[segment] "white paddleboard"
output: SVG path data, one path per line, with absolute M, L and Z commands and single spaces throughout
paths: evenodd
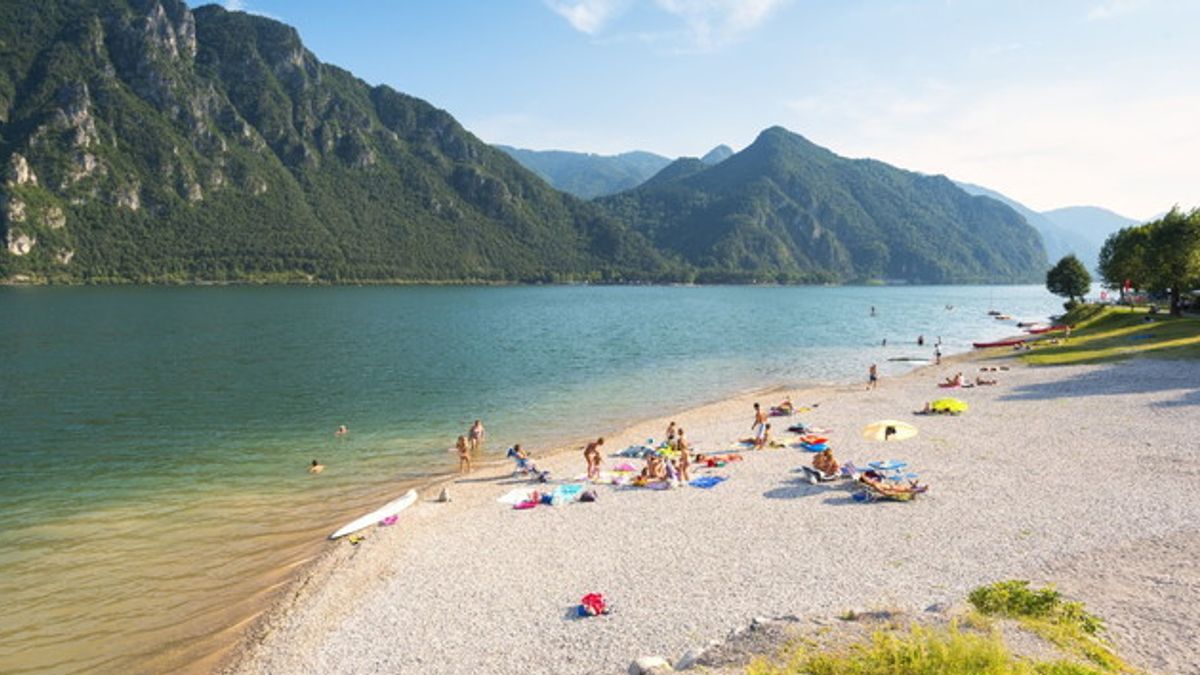
M 336 539 L 377 523 L 382 520 L 398 513 L 413 504 L 417 498 L 416 489 L 411 489 L 402 496 L 367 514 L 350 522 L 330 535 L 329 539 Z

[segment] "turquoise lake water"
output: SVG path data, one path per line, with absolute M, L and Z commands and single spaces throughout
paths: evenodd
M 452 468 L 448 448 L 476 417 L 485 420 L 492 452 L 518 441 L 536 452 L 556 442 L 616 431 L 631 422 L 770 385 L 860 381 L 873 361 L 886 377 L 913 367 L 890 357 L 932 357 L 932 343 L 940 336 L 945 354 L 969 350 L 971 341 L 1016 334 L 1015 321 L 999 322 L 985 314 L 993 307 L 1025 320 L 1042 320 L 1062 307 L 1043 287 L 396 287 L 0 288 L 0 570 L 0 672 L 156 672 L 200 662 L 231 637 L 237 624 L 255 613 L 291 568 L 319 551 L 326 528 L 374 503 L 398 484 Z M 316 457 L 330 467 L 317 481 L 303 470 Z M 351 429 L 344 439 L 331 434 L 342 423 Z

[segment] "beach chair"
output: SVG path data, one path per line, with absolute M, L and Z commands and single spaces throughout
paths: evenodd
M 912 501 L 916 495 L 925 493 L 929 490 L 929 485 L 919 485 L 914 481 L 910 481 L 907 485 L 896 482 L 895 489 L 889 489 L 888 483 L 879 481 L 869 482 L 860 478 L 855 482 L 859 490 L 854 497 L 857 501 L 873 502 L 882 500 L 901 501 Z
M 831 474 L 824 473 L 813 467 L 806 465 L 801 467 L 805 477 L 808 482 L 813 485 L 850 479 L 856 479 L 858 475 L 858 470 L 852 462 L 848 462 L 841 466 L 837 473 Z
M 540 471 L 536 466 L 531 459 L 519 457 L 513 447 L 508 449 L 507 458 L 513 459 L 515 463 L 514 477 L 523 476 L 545 482 L 548 480 L 548 472 Z

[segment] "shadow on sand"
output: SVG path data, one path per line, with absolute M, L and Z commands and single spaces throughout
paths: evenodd
M 1029 401 L 1098 396 L 1121 396 L 1153 393 L 1180 392 L 1176 399 L 1153 402 L 1152 407 L 1164 408 L 1200 405 L 1200 378 L 1196 377 L 1197 369 L 1193 361 L 1178 361 L 1180 368 L 1158 369 L 1159 376 L 1152 379 L 1137 371 L 1135 362 L 1115 363 L 1101 369 L 1090 371 L 1071 379 L 1049 381 L 1016 386 L 999 398 L 1003 401 Z M 1124 375 L 1112 371 L 1125 370 Z

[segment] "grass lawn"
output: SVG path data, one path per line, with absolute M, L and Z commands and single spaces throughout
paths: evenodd
M 1057 345 L 1038 346 L 1020 356 L 1027 362 L 1034 365 L 1057 365 L 1106 362 L 1137 356 L 1149 356 L 1159 358 L 1200 358 L 1200 318 L 1189 316 L 1178 318 L 1163 314 L 1149 315 L 1145 309 L 1092 305 L 1086 305 L 1069 312 L 1060 322 L 1074 325 L 1070 339 Z

